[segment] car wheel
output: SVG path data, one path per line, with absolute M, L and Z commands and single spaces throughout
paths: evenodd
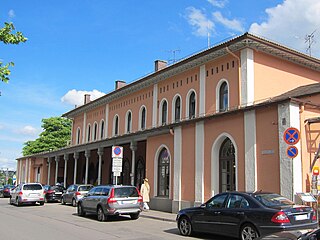
M 42 207 L 44 205 L 44 201 L 41 201 L 40 204 Z
M 77 210 L 78 215 L 81 216 L 85 216 L 86 214 L 81 203 L 78 203 Z
M 184 236 L 191 236 L 192 234 L 192 225 L 190 219 L 186 217 L 182 217 L 179 221 L 178 226 L 180 234 Z
M 76 201 L 73 197 L 72 202 L 72 206 L 75 207 L 76 207 Z
M 101 221 L 102 222 L 106 220 L 106 216 L 103 211 L 102 207 L 99 206 L 97 210 L 97 217 L 98 221 Z
M 21 206 L 22 205 L 21 201 L 20 203 L 18 198 L 16 198 L 16 204 L 17 206 Z
M 139 213 L 133 213 L 135 214 L 130 214 L 131 219 L 134 220 L 138 219 L 139 217 Z
M 248 240 L 257 239 L 259 237 L 259 233 L 258 232 L 254 226 L 250 224 L 246 224 L 242 226 L 240 234 L 240 239 L 244 240 Z
M 63 197 L 61 197 L 61 204 L 63 205 L 67 204 L 66 203 Z

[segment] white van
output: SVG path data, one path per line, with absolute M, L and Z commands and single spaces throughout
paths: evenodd
M 15 204 L 19 206 L 23 204 L 34 204 L 39 203 L 40 205 L 44 205 L 44 200 L 45 202 L 44 195 L 44 191 L 43 186 L 39 183 L 22 183 L 24 184 L 20 184 L 13 189 L 11 190 L 9 203 L 11 204 Z

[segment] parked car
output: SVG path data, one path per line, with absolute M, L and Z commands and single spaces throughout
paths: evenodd
M 133 186 L 117 185 L 108 185 L 104 186 L 98 186 L 91 189 L 86 196 L 79 201 L 77 208 L 77 212 L 79 216 L 84 216 L 88 213 L 97 215 L 97 219 L 100 221 L 105 221 L 108 216 L 130 215 L 131 219 L 138 219 L 141 212 L 143 208 L 142 198 L 137 188 Z
M 88 193 L 91 188 L 93 188 L 93 185 L 89 184 L 73 184 L 68 187 L 65 193 L 62 194 L 61 203 L 62 204 L 72 204 L 72 206 L 76 207 L 79 200 L 84 197 L 84 195 Z
M 0 197 L 10 197 L 10 190 L 16 186 L 12 185 L 4 185 L 2 191 L 0 188 Z
M 50 185 L 45 185 L 44 188 L 45 198 L 45 202 L 54 202 L 59 201 L 60 203 L 62 195 L 65 190 L 66 189 L 62 186 L 60 185 L 56 185 L 52 186 Z
M 40 205 L 44 205 L 44 191 L 43 186 L 39 183 L 23 183 L 25 184 L 20 184 L 13 189 L 12 188 L 9 203 L 11 204 L 15 204 L 19 206 L 23 204 L 34 204 L 39 203 Z
M 244 239 L 254 239 L 277 232 L 317 228 L 317 220 L 315 212 L 311 207 L 302 205 L 296 205 L 290 200 L 280 195 L 274 193 L 252 192 L 254 193 L 234 192 L 224 192 L 213 197 L 205 203 L 198 207 L 184 209 L 179 211 L 176 218 L 179 231 L 183 236 L 188 236 L 195 232 L 204 232 Z

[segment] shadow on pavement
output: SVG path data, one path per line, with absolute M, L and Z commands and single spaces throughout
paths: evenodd
M 202 233 L 196 233 L 191 237 L 195 238 L 207 240 L 236 240 L 236 238 L 232 238 L 228 237 L 215 235 Z M 179 235 L 180 235 L 179 230 L 176 228 L 172 228 L 174 229 L 170 229 L 163 231 L 170 234 Z

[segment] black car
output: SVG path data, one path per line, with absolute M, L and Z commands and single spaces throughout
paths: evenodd
M 44 187 L 45 201 L 48 202 L 52 202 L 61 201 L 62 194 L 65 192 L 65 188 L 63 186 L 59 185 L 49 186 L 51 185 L 45 185 Z
M 272 193 L 254 192 L 250 193 L 240 192 L 225 192 L 215 196 L 199 207 L 196 207 L 179 210 L 177 217 L 177 224 L 181 235 L 190 236 L 194 232 L 203 232 L 245 239 L 254 239 L 274 233 L 278 232 L 317 228 L 318 223 L 315 212 L 311 207 L 302 205 L 296 205 L 290 200 L 278 194 Z
M 10 190 L 14 188 L 16 186 L 12 185 L 4 185 L 3 189 L 0 189 L 0 197 L 10 197 Z

